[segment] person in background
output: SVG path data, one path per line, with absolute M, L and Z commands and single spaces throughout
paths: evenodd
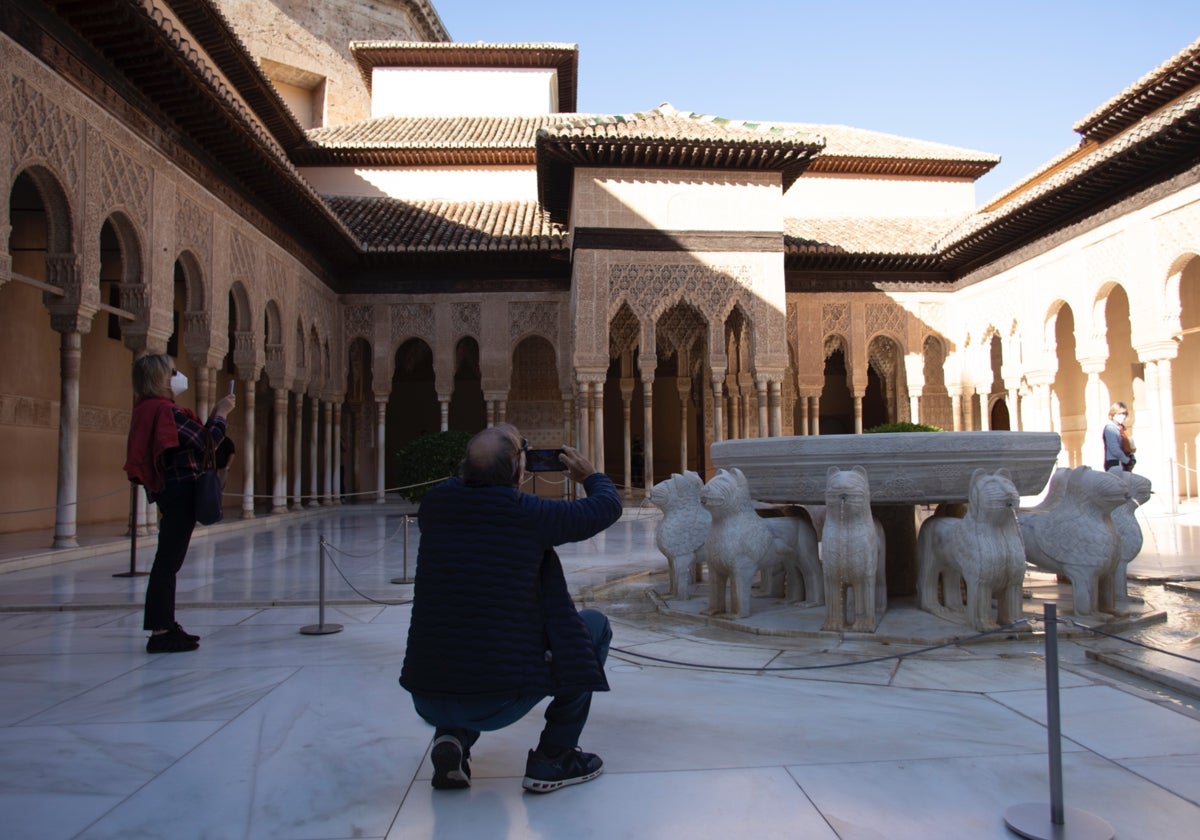
M 125 470 L 130 480 L 145 486 L 149 500 L 157 504 L 161 515 L 157 549 L 147 584 L 143 628 L 151 633 L 146 646 L 148 653 L 166 653 L 196 650 L 200 637 L 187 633 L 175 619 L 176 577 L 184 561 L 195 525 L 195 484 L 205 458 L 207 448 L 217 445 L 225 436 L 227 415 L 234 409 L 237 400 L 231 393 L 217 402 L 205 424 L 192 411 L 175 403 L 175 398 L 188 388 L 187 378 L 176 370 L 171 359 L 165 355 L 143 355 L 133 363 L 132 378 L 135 401 L 128 438 Z
M 436 728 L 431 751 L 434 789 L 463 788 L 470 786 L 469 752 L 482 731 L 497 730 L 516 722 L 547 696 L 551 697 L 538 747 L 528 752 L 523 788 L 541 794 L 590 780 L 601 774 L 602 759 L 577 747 L 594 691 L 609 690 L 603 668 L 612 634 L 607 617 L 595 610 L 576 611 L 554 545 L 591 538 L 621 517 L 622 505 L 613 482 L 570 446 L 559 457 L 568 478 L 583 484 L 588 497 L 567 502 L 521 492 L 528 445 L 514 426 L 500 423 L 475 435 L 469 442 L 460 475 L 437 486 L 423 497 L 418 515 L 421 537 L 415 576 L 412 614 L 400 684 L 411 693 L 416 712 Z
M 1106 472 L 1118 466 L 1125 471 L 1131 471 L 1136 463 L 1134 454 L 1136 450 L 1126 428 L 1128 413 L 1126 405 L 1118 401 L 1111 405 L 1108 415 L 1108 420 L 1103 430 L 1104 454 L 1104 468 Z

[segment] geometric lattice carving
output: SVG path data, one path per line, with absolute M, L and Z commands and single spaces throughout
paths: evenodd
M 70 183 L 79 183 L 82 165 L 84 134 L 76 117 L 58 107 L 39 90 L 29 85 L 25 79 L 10 76 L 11 100 L 13 112 L 11 147 L 13 161 L 20 163 L 29 158 L 38 158 L 55 162 Z
M 250 242 L 245 235 L 235 230 L 231 237 L 231 275 L 233 280 L 252 281 L 255 277 L 254 266 L 255 262 L 253 249 Z
M 885 303 L 866 303 L 866 326 L 868 336 L 881 331 L 889 332 L 892 336 L 901 337 L 905 336 L 906 313 L 904 309 L 895 303 L 889 302 Z
M 211 214 L 204 210 L 196 203 L 185 196 L 181 195 L 177 198 L 175 224 L 175 238 L 181 250 L 190 249 L 201 255 L 208 256 L 211 248 L 212 224 Z
M 432 304 L 424 303 L 402 303 L 390 305 L 391 342 L 394 344 L 400 340 L 415 337 L 422 338 L 429 347 L 437 346 L 434 328 L 434 308 Z
M 558 341 L 559 304 L 553 301 L 517 301 L 509 303 L 509 341 L 511 345 L 524 336 L 535 334 L 543 336 L 556 345 Z
M 123 206 L 140 225 L 143 232 L 148 230 L 151 181 L 149 169 L 134 160 L 112 143 L 104 141 L 99 143 L 100 171 L 100 194 L 105 207 Z
M 832 302 L 822 304 L 822 332 L 826 335 L 833 333 L 843 336 L 848 336 L 850 332 L 850 308 L 848 303 Z M 826 358 L 829 355 L 827 351 Z
M 469 303 L 454 303 L 451 307 L 451 317 L 452 335 L 456 338 L 464 336 L 471 336 L 479 340 L 481 332 L 481 304 L 476 302 Z
M 627 351 L 632 351 L 638 344 L 640 336 L 640 324 L 628 306 L 622 306 L 609 325 L 609 345 L 610 357 L 619 358 Z
M 347 343 L 359 337 L 371 340 L 373 336 L 373 307 L 369 305 L 352 305 L 344 308 L 344 336 Z

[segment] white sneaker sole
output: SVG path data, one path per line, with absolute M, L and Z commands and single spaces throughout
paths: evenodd
M 602 767 L 592 772 L 581 776 L 561 780 L 549 781 L 536 779 L 526 776 L 523 780 L 522 786 L 525 790 L 535 793 L 542 793 L 551 792 L 563 787 L 587 782 L 601 775 L 603 769 Z

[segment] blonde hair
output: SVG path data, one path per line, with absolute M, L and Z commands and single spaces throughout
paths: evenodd
M 135 360 L 132 371 L 132 384 L 135 397 L 141 399 L 152 397 L 172 398 L 173 394 L 171 390 L 170 381 L 174 373 L 175 367 L 169 356 L 149 354 Z
M 1128 414 L 1128 410 L 1125 403 L 1119 401 L 1112 403 L 1108 413 L 1109 419 L 1113 419 L 1116 414 L 1123 413 Z

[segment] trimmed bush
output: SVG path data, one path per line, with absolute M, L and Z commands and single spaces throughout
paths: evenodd
M 899 422 L 880 425 L 864 430 L 864 433 L 896 433 L 919 432 L 940 432 L 944 430 L 939 427 L 923 424 L 916 424 L 908 422 Z
M 457 475 L 471 434 L 460 431 L 447 431 L 421 436 L 408 443 L 396 456 L 399 463 L 397 477 L 401 495 L 413 502 L 419 501 L 437 483 L 429 483 Z

